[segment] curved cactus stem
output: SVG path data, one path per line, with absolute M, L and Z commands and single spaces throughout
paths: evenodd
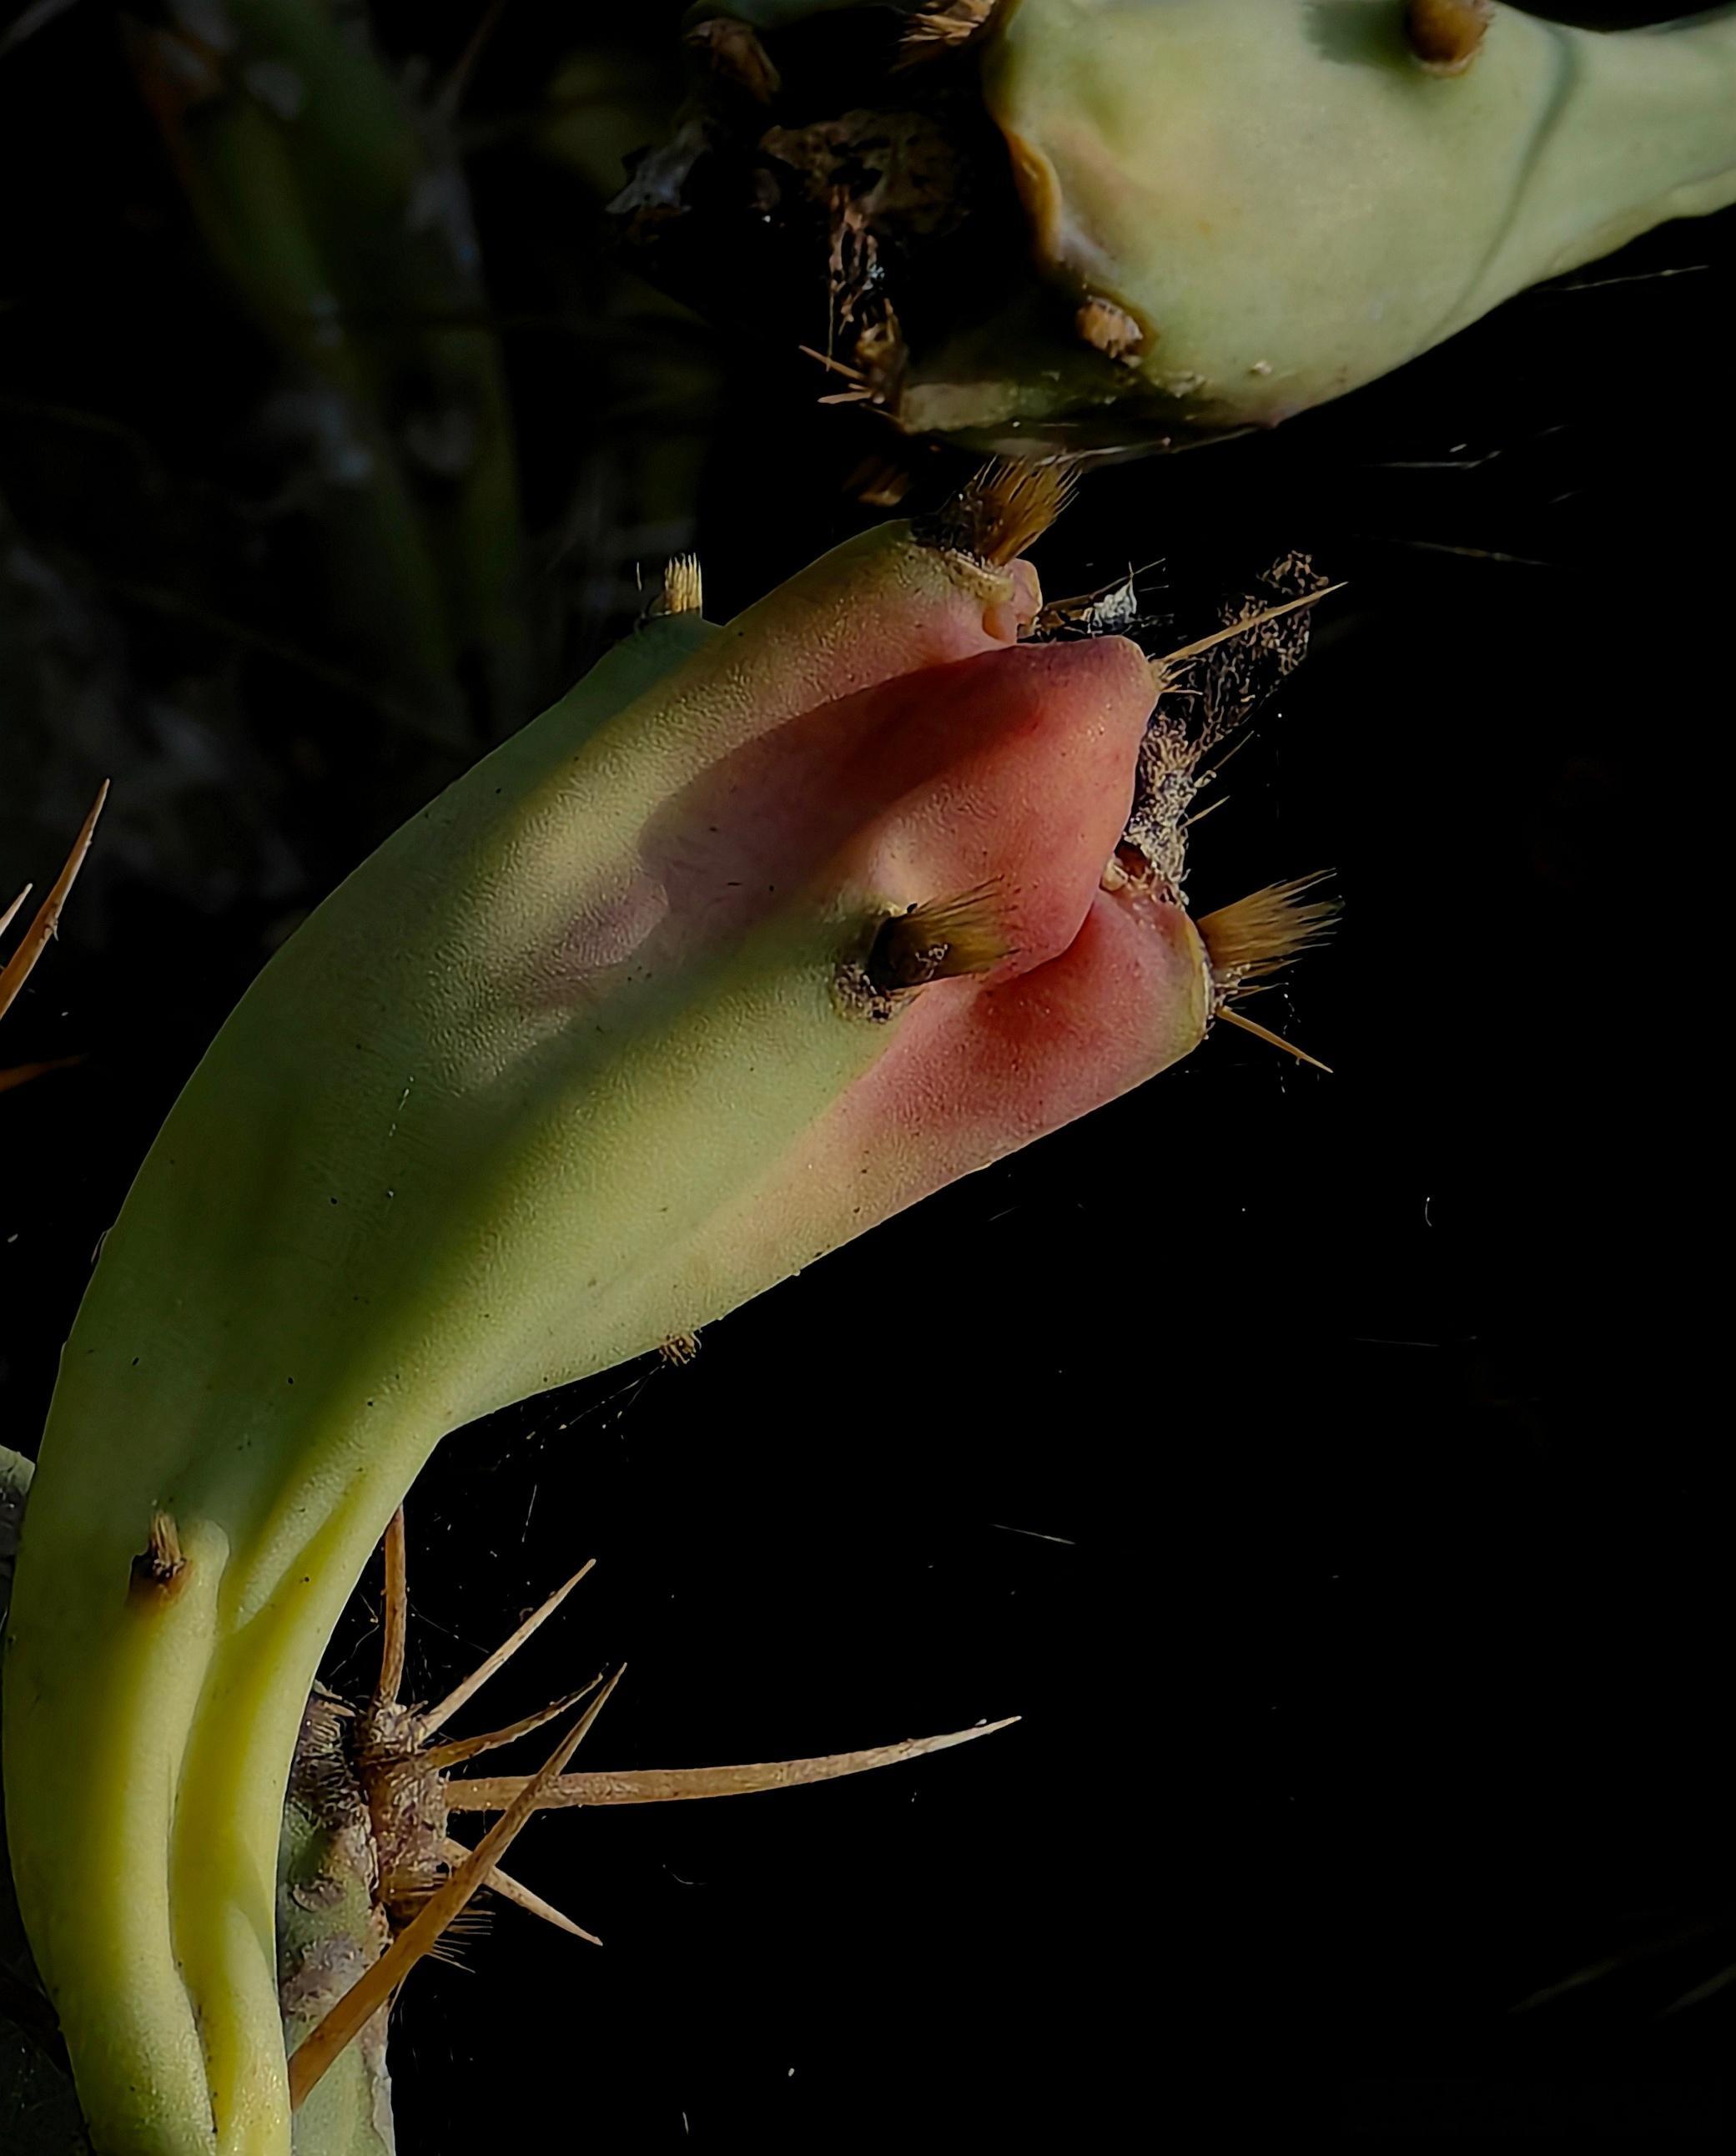
M 89 2150 L 73 2088 L 70 2062 L 54 2011 L 36 1977 L 13 1895 L 7 1849 L 3 1801 L 0 1801 L 0 2145 L 13 2156 L 74 2156 Z M 19 1529 L 33 1471 L 32 1460 L 0 1443 L 0 1630 L 6 1618 Z

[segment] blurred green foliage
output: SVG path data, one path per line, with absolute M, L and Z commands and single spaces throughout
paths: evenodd
M 601 37 L 580 18 L 458 6 L 365 9 L 337 0 L 170 0 L 157 7 L 40 8 L 0 47 L 0 165 L 11 200 L 35 207 L 13 227 L 0 296 L 0 857 L 31 859 L 103 775 L 118 782 L 106 858 L 111 875 L 146 860 L 191 907 L 294 911 L 428 793 L 550 700 L 636 606 L 636 571 L 689 540 L 696 470 L 715 388 L 704 341 L 674 308 L 634 288 L 608 261 L 596 213 L 679 90 L 672 7 L 648 6 Z

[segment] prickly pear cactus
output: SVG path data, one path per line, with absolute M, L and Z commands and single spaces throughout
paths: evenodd
M 951 434 L 996 449 L 1165 447 L 1282 420 L 1400 367 L 1523 289 L 1611 251 L 1665 219 L 1708 213 L 1736 201 L 1736 8 L 1651 29 L 1595 33 L 1479 0 L 964 0 L 824 8 L 812 0 L 725 0 L 698 9 L 688 34 L 694 91 L 674 138 L 643 159 L 612 208 L 627 246 L 650 274 L 732 323 L 766 326 L 811 349 L 827 398 L 879 409 L 907 432 Z
M 1286 885 L 1196 922 L 1186 911 L 1178 839 L 1200 750 L 1152 710 L 1196 657 L 1311 605 L 1319 582 L 1154 665 L 1134 643 L 1047 613 L 1025 553 L 1067 498 L 1057 470 L 994 468 L 926 522 L 884 526 L 841 547 L 729 624 L 704 621 L 696 567 L 678 563 L 654 616 L 555 708 L 483 762 L 356 870 L 270 963 L 189 1081 L 109 1235 L 64 1357 L 16 1569 L 4 1702 L 10 1853 L 20 1904 L 100 2156 L 282 2156 L 339 2058 L 347 2079 L 317 2156 L 383 2138 L 383 2080 L 371 2026 L 384 1997 L 479 1885 L 514 1892 L 497 1860 L 532 1810 L 561 1799 L 567 1760 L 608 1695 L 595 1692 L 540 1774 L 504 1792 L 474 1851 L 445 1845 L 443 1770 L 495 1738 L 424 1746 L 436 1718 L 397 1708 L 399 1655 L 346 1755 L 311 1696 L 322 1647 L 368 1556 L 434 1443 L 493 1409 L 679 1340 L 906 1204 L 1123 1092 L 1198 1048 L 1218 1015 L 1262 1030 L 1232 1006 L 1314 938 L 1329 909 Z M 367 1798 L 373 1853 L 365 1848 L 343 1768 Z M 397 1928 L 392 1881 L 405 1875 L 419 1902 Z
M 70 2081 L 69 2065 L 53 2014 L 36 1974 L 13 1888 L 8 1849 L 3 1794 L 0 1794 L 0 2147 L 13 2156 L 86 2156 L 90 2146 Z M 91 840 L 106 788 L 90 811 L 61 872 L 0 970 L 0 1017 L 3 1017 L 45 952 Z M 33 1470 L 30 1460 L 0 1445 L 0 1643 L 6 1635 L 18 1538 Z M 56 1065 L 35 1064 L 0 1069 L 0 1093 L 49 1075 Z M 31 893 L 29 885 L 0 911 L 0 937 L 11 928 Z M 0 1652 L 0 1679 L 3 1679 L 4 1656 Z
M 9 1867 L 0 1861 L 0 2145 L 12 2156 L 88 2156 L 90 2147 L 50 2009 L 36 1980 L 11 1884 Z M 0 1625 L 7 1616 L 18 1535 L 31 1475 L 30 1461 L 0 1445 Z M 5 1851 L 3 1801 L 0 1801 L 0 1861 Z
M 279 1992 L 286 2047 L 292 2051 L 382 1954 L 390 1939 L 389 1921 L 379 1899 L 379 1865 L 366 1796 L 344 1744 L 347 1710 L 330 1695 L 316 1691 L 305 1710 L 284 1806 L 277 1865 L 276 1928 Z M 296 2120 L 293 2138 L 296 2156 L 392 2156 L 395 2147 L 386 2053 L 387 2006 L 376 2010 L 308 2098 Z

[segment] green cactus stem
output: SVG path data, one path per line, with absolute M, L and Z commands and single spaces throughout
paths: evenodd
M 5 1862 L 5 1812 L 0 1800 L 0 2146 L 11 2156 L 89 2156 L 90 2147 L 71 2082 L 70 2068 L 51 2007 L 36 1977 Z M 31 1460 L 0 1444 L 0 1625 L 7 1617 L 17 1543 L 33 1473 Z
M 277 1970 L 284 2045 L 291 2052 L 376 1964 L 390 1942 L 389 1917 L 379 1898 L 379 1861 L 367 1798 L 345 1741 L 351 1711 L 323 1690 L 309 1699 L 297 1739 L 283 1810 L 277 1864 L 275 1902 Z M 373 2013 L 295 2119 L 294 2156 L 392 2156 L 395 2144 L 386 2049 L 387 2010 Z
M 828 395 L 880 409 L 908 433 L 948 434 L 1001 451 L 1175 446 L 1284 419 L 1375 379 L 1451 336 L 1515 293 L 1611 251 L 1667 219 L 1708 213 L 1736 201 L 1736 8 L 1619 33 L 1575 29 L 1479 0 L 939 0 L 906 9 L 818 10 L 801 0 L 744 0 L 700 12 L 765 37 L 760 94 L 744 94 L 742 67 L 694 34 L 694 96 L 675 141 L 643 161 L 613 208 L 624 239 L 648 270 L 714 312 L 760 323 L 811 348 L 829 372 Z
M 329 541 L 341 565 L 331 597 L 351 636 L 369 647 L 382 679 L 412 693 L 429 729 L 458 742 L 475 737 L 460 691 L 461 669 L 482 685 L 484 719 L 517 714 L 525 653 L 517 584 L 520 526 L 512 434 L 499 353 L 481 285 L 464 182 L 438 113 L 417 110 L 362 42 L 320 0 L 207 0 L 197 11 L 161 25 L 131 24 L 127 40 L 142 95 L 157 121 L 201 233 L 220 272 L 316 400 L 329 483 L 323 502 Z
M 845 544 L 722 628 L 704 622 L 691 570 L 672 580 L 669 603 L 551 711 L 483 761 L 355 871 L 273 958 L 214 1042 L 169 1116 L 108 1237 L 64 1353 L 18 1557 L 5 1681 L 5 1784 L 18 1896 L 100 2156 L 288 2156 L 291 2097 L 278 1997 L 274 1881 L 284 1795 L 321 1650 L 375 1542 L 439 1438 L 493 1409 L 686 1336 L 903 1207 L 1134 1086 L 1198 1047 L 1218 1011 L 1322 925 L 1281 898 L 1195 922 L 1129 823 L 1161 829 L 1180 752 L 1147 755 L 1148 716 L 1170 673 L 1119 636 L 1023 639 L 1042 603 L 1024 552 L 1065 499 L 1052 467 L 993 470 L 926 525 L 886 525 Z

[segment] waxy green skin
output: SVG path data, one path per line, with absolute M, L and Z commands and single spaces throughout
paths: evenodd
M 440 1437 L 494 1408 L 613 1364 L 722 1313 L 916 1197 L 1141 1081 L 1204 1037 L 1211 993 L 1201 946 L 1181 909 L 1097 888 L 1127 808 L 1151 680 L 1132 645 L 1015 646 L 1037 601 L 1028 569 L 992 570 L 890 526 L 842 548 L 724 629 L 684 615 L 654 621 L 364 863 L 274 958 L 214 1043 L 166 1124 L 110 1233 L 66 1348 L 20 1551 L 4 1690 L 6 1799 L 20 1908 L 65 2035 L 98 2156 L 286 2156 L 291 2140 L 272 1925 L 282 1801 L 295 1736 L 325 1642 L 395 1505 Z M 887 911 L 998 875 L 1014 897 L 1019 952 L 983 981 L 941 981 L 879 1014 L 847 988 Z M 173 1517 L 186 1564 L 171 1594 L 129 1584 L 156 1511 Z
M 1280 421 L 1379 377 L 1443 341 L 1522 290 L 1611 252 L 1657 224 L 1736 203 L 1736 7 L 1650 28 L 1593 33 L 1497 5 L 1482 45 L 1462 74 L 1431 73 L 1406 43 L 1404 0 L 1002 0 L 969 55 L 930 64 L 978 69 L 983 105 L 1006 141 L 1036 276 L 991 317 L 914 355 L 888 410 L 907 433 L 945 433 L 998 451 L 1179 445 Z M 780 31 L 853 0 L 709 0 L 695 14 L 735 14 L 765 31 L 775 57 Z M 1141 341 L 1123 360 L 1104 355 L 1069 327 L 1069 304 L 1104 300 L 1133 320 Z
M 1149 333 L 1133 372 L 1180 424 L 1205 430 L 1273 423 L 1376 377 L 1449 337 L 1520 290 L 1608 253 L 1660 223 L 1736 203 L 1736 11 L 1654 30 L 1595 33 L 1498 7 L 1483 45 L 1462 74 L 1431 74 L 1408 49 L 1399 0 L 1318 8 L 1287 0 L 1009 0 L 982 59 L 984 100 L 1009 142 L 1038 259 L 1057 277 L 1129 310 Z M 1052 410 L 1062 392 L 1042 380 L 945 383 L 943 362 L 911 393 L 905 418 L 913 427 L 986 423 Z

